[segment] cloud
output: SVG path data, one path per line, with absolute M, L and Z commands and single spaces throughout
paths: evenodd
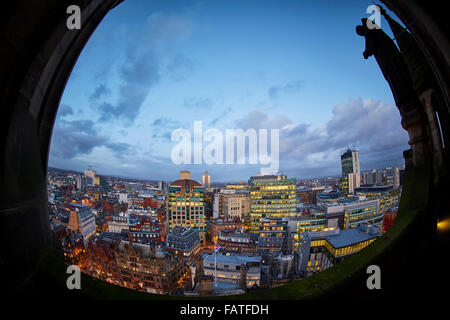
M 184 107 L 190 109 L 211 109 L 213 105 L 213 101 L 209 98 L 195 97 L 191 97 L 189 98 L 185 98 L 184 101 Z
M 268 90 L 268 96 L 273 100 L 278 98 L 282 95 L 297 93 L 302 88 L 303 84 L 301 81 L 293 81 L 281 86 L 271 86 Z
M 181 127 L 181 123 L 178 121 L 169 119 L 165 117 L 160 117 L 152 122 L 150 126 L 153 127 L 157 128 L 155 129 L 168 128 L 177 128 Z
M 187 79 L 189 75 L 193 73 L 196 68 L 196 63 L 191 59 L 181 54 L 178 54 L 170 60 L 166 68 L 167 75 L 171 80 L 178 81 L 183 81 Z
M 159 62 L 150 52 L 140 56 L 136 56 L 135 53 L 128 53 L 126 61 L 121 68 L 120 72 L 123 83 L 119 88 L 119 94 L 118 103 L 114 104 L 105 101 L 96 107 L 101 113 L 100 121 L 108 121 L 114 118 L 122 120 L 124 125 L 131 125 L 139 113 L 141 107 L 149 91 L 161 78 Z
M 193 71 L 195 65 L 192 60 L 177 51 L 177 44 L 191 36 L 193 21 L 191 14 L 187 12 L 176 14 L 169 14 L 158 12 L 149 16 L 145 26 L 139 25 L 123 35 L 127 37 L 125 46 L 126 56 L 118 67 L 120 82 L 117 88 L 110 88 L 101 83 L 90 96 L 93 108 L 100 113 L 100 121 L 107 121 L 118 120 L 123 126 L 129 126 L 133 124 L 140 111 L 143 104 L 151 90 L 160 83 L 164 76 L 179 81 L 185 80 Z M 109 92 L 115 92 L 118 99 L 114 102 L 108 99 L 99 102 L 101 97 L 106 97 Z
M 233 109 L 230 107 L 228 107 L 223 110 L 223 111 L 219 116 L 211 120 L 208 124 L 211 127 L 213 127 L 217 125 L 221 120 L 225 119 L 227 115 L 231 113 Z
M 286 128 L 292 126 L 293 122 L 291 119 L 285 116 L 278 116 L 270 117 L 265 113 L 259 110 L 253 110 L 247 115 L 241 119 L 237 121 L 237 128 L 242 128 L 243 130 L 252 129 L 281 129 Z
M 89 154 L 97 147 L 105 147 L 112 151 L 116 157 L 120 159 L 127 155 L 132 155 L 134 151 L 134 147 L 127 143 L 111 142 L 109 138 L 98 133 L 92 120 L 81 120 L 67 121 L 60 118 L 56 123 L 53 131 L 53 135 L 51 145 L 51 153 L 52 157 L 60 159 L 72 159 L 80 155 L 85 155 Z
M 184 128 L 183 124 L 181 122 L 174 120 L 169 119 L 165 117 L 160 117 L 152 122 L 150 125 L 152 133 L 152 138 L 162 140 L 170 141 L 171 139 L 171 135 L 172 131 L 178 128 Z
M 194 28 L 194 21 L 190 10 L 177 13 L 171 13 L 157 12 L 150 15 L 147 19 L 147 40 L 150 41 L 152 45 L 164 48 L 178 42 L 186 40 L 190 37 Z
M 131 156 L 135 154 L 136 150 L 137 149 L 133 146 L 127 143 L 115 142 L 110 142 L 105 144 L 105 146 L 111 150 L 118 159 L 123 159 L 127 156 Z
M 360 151 L 360 160 L 362 169 L 381 168 L 393 163 L 398 164 L 402 161 L 402 151 L 408 148 L 408 136 L 406 132 L 401 126 L 401 119 L 397 108 L 387 103 L 369 99 L 355 99 L 351 98 L 346 102 L 337 104 L 333 109 L 333 116 L 320 128 L 311 128 L 310 124 L 300 123 L 294 123 L 290 118 L 283 116 L 271 116 L 258 110 L 254 110 L 237 122 L 237 126 L 243 129 L 254 128 L 280 129 L 280 157 L 281 169 L 289 170 L 295 174 L 310 176 L 323 176 L 340 173 L 340 155 L 348 146 Z
M 58 110 L 58 116 L 60 117 L 64 117 L 68 115 L 73 115 L 74 113 L 73 109 L 68 105 L 63 103 L 61 103 Z
M 92 93 L 89 97 L 90 102 L 91 101 L 95 101 L 109 94 L 110 92 L 110 91 L 106 86 L 105 84 L 99 84 Z

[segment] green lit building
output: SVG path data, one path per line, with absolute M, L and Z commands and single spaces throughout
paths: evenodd
M 385 212 L 380 211 L 379 199 L 362 199 L 357 196 L 355 197 L 345 198 L 335 203 L 322 203 L 318 210 L 313 212 L 309 215 L 299 217 L 291 221 L 291 229 L 300 234 L 310 232 L 317 232 L 337 228 L 344 229 L 355 228 L 363 223 L 367 223 L 375 225 L 381 229 Z
M 399 202 L 400 194 L 400 190 L 395 188 L 391 185 L 383 186 L 375 186 L 371 185 L 367 186 L 362 186 L 355 189 L 356 196 L 364 196 L 368 199 L 380 199 L 380 212 L 383 213 L 389 209 L 398 206 Z
M 342 176 L 339 180 L 339 189 L 342 193 L 346 195 L 353 194 L 356 187 L 360 187 L 360 170 L 359 155 L 358 151 L 349 149 L 341 155 L 341 160 Z
M 300 217 L 296 222 L 296 232 L 301 233 L 319 231 L 324 229 L 327 228 L 327 218 L 325 212 L 321 211 L 316 211 L 318 212 L 313 212 L 309 215 Z
M 292 235 L 293 247 L 294 252 L 298 252 L 303 251 L 302 255 L 307 257 L 305 263 L 307 260 L 306 269 L 306 275 L 310 275 L 327 269 L 338 263 L 342 262 L 349 256 L 360 251 L 369 245 L 381 235 L 379 227 L 368 223 L 361 223 L 358 227 L 344 230 L 337 228 L 305 233 L 296 233 Z
M 345 177 L 349 175 L 347 174 L 354 173 L 360 174 L 359 158 L 359 154 L 358 151 L 349 149 L 341 155 L 341 158 L 342 176 Z
M 205 241 L 206 224 L 205 217 L 206 211 L 204 197 L 204 189 L 200 183 L 190 179 L 181 179 L 172 183 L 169 188 L 167 199 L 167 215 L 169 231 L 170 233 L 177 226 L 195 229 L 199 232 L 200 240 Z M 187 178 L 185 175 L 181 178 Z
M 250 191 L 250 233 L 258 233 L 260 229 L 261 224 L 264 219 L 277 218 L 285 217 L 290 218 L 297 216 L 296 201 L 297 203 L 296 186 L 296 178 L 289 178 L 285 175 L 268 175 L 264 176 L 259 176 L 251 177 L 249 181 Z

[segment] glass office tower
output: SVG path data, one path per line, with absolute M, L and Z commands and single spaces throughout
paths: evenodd
M 341 159 L 342 177 L 339 181 L 339 187 L 340 191 L 346 195 L 353 194 L 355 189 L 360 186 L 360 170 L 359 155 L 358 151 L 349 149 L 341 155 Z
M 263 219 L 279 217 L 293 217 L 297 216 L 296 201 L 296 178 L 289 178 L 285 175 L 269 175 L 265 176 L 259 176 L 251 177 L 249 181 L 250 191 L 250 233 L 258 233 Z
M 201 184 L 191 179 L 190 176 L 181 176 L 181 178 L 189 178 L 187 179 L 181 179 L 174 182 L 170 185 L 167 200 L 167 208 L 169 231 L 170 233 L 177 226 L 196 229 L 199 233 L 200 239 L 204 242 L 206 228 L 204 194 L 204 190 Z

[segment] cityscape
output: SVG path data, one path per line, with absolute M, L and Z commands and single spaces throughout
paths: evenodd
M 362 38 L 367 23 L 354 28 L 370 8 L 381 14 L 380 7 L 349 2 L 344 6 L 333 4 L 328 10 L 337 13 L 322 20 L 323 5 L 312 1 L 308 6 L 296 1 L 229 4 L 173 1 L 139 2 L 139 6 L 125 2 L 112 11 L 93 34 L 75 67 L 62 96 L 52 134 L 48 163 L 47 187 L 51 231 L 67 266 L 77 266 L 85 275 L 111 284 L 145 293 L 186 297 L 232 296 L 274 288 L 305 279 L 329 269 L 364 249 L 394 226 L 405 179 L 406 150 L 411 140 L 402 123 L 401 106 L 376 58 L 367 61 L 370 41 Z M 406 30 L 383 10 L 383 35 L 392 38 L 398 30 Z M 330 50 L 328 44 L 344 46 L 343 50 Z
M 51 230 L 60 244 L 66 265 L 77 265 L 82 272 L 111 284 L 149 293 L 190 296 L 218 296 L 231 295 L 283 285 L 293 280 L 305 278 L 334 266 L 369 245 L 394 225 L 403 183 L 404 167 L 396 167 L 360 172 L 359 151 L 347 149 L 340 157 L 342 173 L 339 177 L 301 180 L 281 174 L 275 175 L 257 175 L 235 183 L 218 183 L 210 173 L 204 172 L 201 177 L 192 177 L 190 171 L 180 171 L 176 181 L 146 181 L 98 175 L 92 167 L 80 172 L 49 168 L 48 189 Z
M 225 318 L 267 319 L 315 314 L 335 316 L 343 312 L 360 316 L 374 310 L 399 310 L 401 314 L 440 311 L 448 299 L 450 259 L 444 259 L 450 248 L 450 152 L 450 41 L 442 2 L 410 0 L 344 0 L 340 1 L 300 0 L 151 0 L 17 0 L 5 2 L 1 10 L 0 127 L 0 282 L 6 298 L 4 305 L 16 311 L 36 302 L 35 312 L 66 315 L 68 310 L 85 312 L 90 301 L 103 317 L 109 312 L 116 317 L 127 301 L 142 301 L 142 308 L 131 308 L 147 317 L 163 315 L 166 319 Z M 120 301 L 112 307 L 100 307 L 104 300 Z

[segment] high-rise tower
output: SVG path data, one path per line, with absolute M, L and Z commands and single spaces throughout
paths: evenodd
M 167 215 L 169 227 L 169 232 L 171 232 L 175 226 L 179 226 L 196 229 L 199 233 L 201 240 L 205 239 L 206 224 L 205 219 L 204 189 L 200 183 L 190 179 L 186 171 L 182 171 L 180 175 L 180 179 L 174 182 L 170 185 L 167 200 Z
M 296 179 L 294 178 L 289 179 L 284 175 L 269 175 L 265 176 L 259 176 L 253 177 L 249 180 L 250 190 L 250 232 L 254 233 L 258 233 L 263 220 L 268 218 L 285 217 L 294 217 L 297 215 L 296 202 Z
M 205 172 L 202 176 L 202 184 L 204 188 L 210 188 L 211 184 L 211 178 L 210 174 L 206 171 Z
M 348 147 L 347 151 L 342 154 L 341 158 L 342 178 L 340 180 L 340 188 L 343 193 L 347 195 L 354 193 L 355 188 L 360 187 L 360 173 L 359 152 L 356 150 L 350 150 Z

